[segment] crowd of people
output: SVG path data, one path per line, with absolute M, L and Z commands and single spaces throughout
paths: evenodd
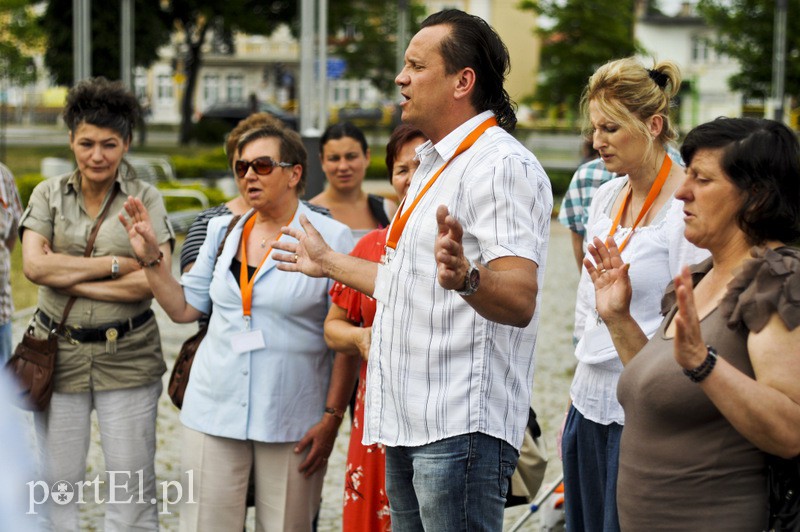
M 427 17 L 409 43 L 398 77 L 403 123 L 389 135 L 385 165 L 398 202 L 363 191 L 370 150 L 363 131 L 349 123 L 335 124 L 323 133 L 318 154 L 328 186 L 308 201 L 303 199 L 309 156 L 299 135 L 271 116 L 258 112 L 241 121 L 227 136 L 225 150 L 239 195 L 198 215 L 181 247 L 179 280 L 171 273 L 174 238 L 161 195 L 125 162 L 140 109 L 135 97 L 119 83 L 93 77 L 70 89 L 63 114 L 77 170 L 37 185 L 23 213 L 10 171 L 0 165 L 0 262 L 5 264 L 19 234 L 25 276 L 40 287 L 31 329 L 39 339 L 60 331 L 50 407 L 33 415 L 42 479 L 48 484 L 84 481 L 93 410 L 97 417 L 107 471 L 131 472 L 118 498 L 129 503 L 105 505 L 104 530 L 158 530 L 157 506 L 130 501 L 155 498 L 156 417 L 165 366 L 152 302 L 154 298 L 174 323 L 205 322 L 208 331 L 197 351 L 180 413 L 182 467 L 194 499 L 180 505 L 181 531 L 242 531 L 248 504 L 255 507 L 256 530 L 314 530 L 329 458 L 342 422 L 350 423 L 341 526 L 344 531 L 500 530 L 530 411 L 535 351 L 553 205 L 551 183 L 538 159 L 512 135 L 516 122 L 513 103 L 502 85 L 510 68 L 507 49 L 495 30 L 479 17 L 449 8 Z M 796 530 L 774 515 L 768 481 L 778 468 L 796 468 L 800 448 L 800 261 L 800 151 L 797 136 L 782 123 L 765 119 L 719 118 L 690 130 L 680 146 L 670 110 L 681 88 L 681 70 L 670 60 L 648 66 L 632 57 L 611 60 L 589 77 L 582 102 L 592 154 L 579 168 L 561 205 L 559 220 L 573 231 L 573 248 L 581 275 L 575 299 L 575 371 L 560 435 L 567 530 Z M 44 530 L 78 530 L 78 506 L 51 503 L 42 514 Z M 6 266 L 0 308 L 0 351 L 9 357 L 11 303 Z

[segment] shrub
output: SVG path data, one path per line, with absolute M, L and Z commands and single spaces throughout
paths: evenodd
M 190 157 L 175 155 L 171 157 L 172 163 L 178 178 L 195 178 L 205 176 L 209 171 L 213 172 L 228 171 L 228 163 L 222 147 L 202 153 L 199 157 Z
M 164 182 L 159 182 L 157 186 L 160 190 L 177 189 L 191 189 L 200 191 L 204 193 L 208 199 L 210 205 L 217 205 L 224 202 L 228 199 L 220 189 L 215 188 L 205 187 L 199 184 L 191 184 Z M 198 201 L 192 198 L 166 197 L 164 199 L 167 211 L 172 212 L 183 210 L 200 208 Z
M 30 197 L 35 187 L 45 179 L 40 173 L 30 173 L 16 176 L 16 182 L 23 208 L 27 206 Z

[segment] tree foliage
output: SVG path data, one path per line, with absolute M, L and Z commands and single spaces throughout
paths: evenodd
M 36 73 L 32 57 L 39 47 L 43 46 L 44 42 L 40 27 L 36 23 L 35 17 L 27 0 L 0 0 L 0 75 L 13 83 L 24 84 L 34 80 Z
M 73 84 L 73 0 L 49 0 L 45 11 L 40 20 L 41 25 L 47 37 L 47 46 L 44 58 L 46 66 L 57 84 L 69 86 Z M 91 71 L 93 76 L 103 76 L 109 79 L 120 79 L 120 49 L 121 41 L 119 0 L 112 0 L 111 5 L 95 0 L 91 4 Z M 149 66 L 157 57 L 158 48 L 169 41 L 170 27 L 161 10 L 154 8 L 152 0 L 134 0 L 134 63 L 138 66 Z
M 634 0 L 522 0 L 521 7 L 535 12 L 554 21 L 552 27 L 541 27 L 536 30 L 543 40 L 540 67 L 540 74 L 534 99 L 543 103 L 577 105 L 588 79 L 597 68 L 610 60 L 632 55 L 637 51 L 633 33 L 634 11 Z
M 296 20 L 298 2 L 290 0 L 242 0 L 233 2 L 216 0 L 169 0 L 166 14 L 183 37 L 180 60 L 186 80 L 181 105 L 182 118 L 179 139 L 182 145 L 190 142 L 191 118 L 193 114 L 193 97 L 202 60 L 202 48 L 208 35 L 212 35 L 218 40 L 218 44 L 226 45 L 229 52 L 234 53 L 232 35 L 237 31 L 250 34 L 269 35 L 282 23 L 291 23 Z
M 775 0 L 699 0 L 697 7 L 698 11 L 718 34 L 718 40 L 710 44 L 719 52 L 737 60 L 742 70 L 727 80 L 732 90 L 741 91 L 745 96 L 769 98 L 772 84 L 772 70 Z M 788 0 L 785 94 L 800 98 L 800 0 Z
M 398 0 L 357 0 L 349 2 L 330 2 L 329 31 L 332 55 L 344 59 L 348 65 L 344 76 L 350 79 L 368 79 L 385 95 L 390 95 L 395 86 L 394 81 L 397 74 L 396 47 L 399 15 Z M 421 5 L 405 0 L 408 5 L 408 37 L 412 35 L 418 30 L 425 8 Z

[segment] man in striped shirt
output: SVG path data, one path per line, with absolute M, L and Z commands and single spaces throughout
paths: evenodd
M 386 446 L 387 484 L 393 530 L 501 530 L 506 496 L 527 421 L 533 375 L 539 292 L 543 276 L 553 199 L 549 180 L 536 158 L 510 134 L 517 121 L 503 83 L 509 64 L 507 49 L 495 31 L 483 19 L 452 9 L 428 16 L 406 50 L 404 67 L 396 79 L 402 95 L 402 119 L 422 130 L 431 139 L 416 150 L 420 165 L 389 231 L 385 258 L 380 265 L 332 252 L 307 220 L 302 220 L 304 231 L 284 229 L 300 243 L 281 242 L 274 247 L 290 252 L 277 255 L 281 269 L 332 278 L 374 297 L 378 302 L 368 364 L 364 443 L 380 442 Z

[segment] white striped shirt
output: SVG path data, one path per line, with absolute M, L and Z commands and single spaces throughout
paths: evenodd
M 378 442 L 391 446 L 418 446 L 457 435 L 479 432 L 502 439 L 519 450 L 528 416 L 534 367 L 534 349 L 538 325 L 539 307 L 553 201 L 549 179 L 534 155 L 500 127 L 492 127 L 448 166 L 413 211 L 395 251 L 384 266 L 380 266 L 374 294 L 379 303 L 373 329 L 367 379 L 364 443 Z M 454 291 L 445 290 L 438 284 L 433 250 L 437 229 L 435 210 L 443 203 L 464 227 L 463 243 L 466 257 L 484 264 L 501 257 L 516 256 L 529 259 L 538 264 L 539 295 L 533 320 L 524 328 L 501 325 L 481 317 Z M 429 141 L 416 150 L 421 163 L 413 178 L 405 203 L 409 206 L 423 187 L 473 129 L 492 115 L 487 111 L 467 121 L 434 146 Z

